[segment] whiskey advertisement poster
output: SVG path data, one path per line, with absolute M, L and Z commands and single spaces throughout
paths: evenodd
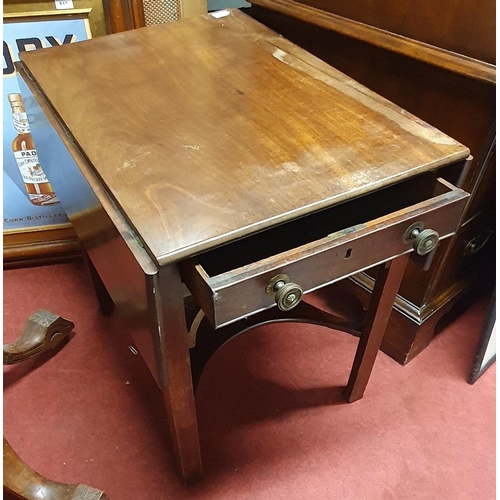
M 19 60 L 19 52 L 31 50 L 41 50 L 58 45 L 77 42 L 91 38 L 87 19 L 63 17 L 56 19 L 45 18 L 39 19 L 33 18 L 4 22 L 3 29 L 3 158 L 3 228 L 4 234 L 43 229 L 56 225 L 67 224 L 68 220 L 43 170 L 43 164 L 39 162 L 36 150 L 37 146 L 33 141 L 19 88 L 14 62 Z

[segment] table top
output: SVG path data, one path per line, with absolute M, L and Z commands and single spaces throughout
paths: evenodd
M 158 264 L 163 265 L 334 204 L 350 199 L 418 174 L 468 157 L 468 148 L 372 92 L 239 11 L 230 11 L 228 16 L 217 18 L 211 15 L 110 35 L 74 44 L 20 54 L 31 77 L 91 165 L 107 191 Z

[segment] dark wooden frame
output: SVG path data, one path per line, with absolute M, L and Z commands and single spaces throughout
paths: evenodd
M 142 0 L 103 0 L 103 4 L 105 12 L 106 25 L 108 33 L 116 33 L 145 26 L 144 13 Z
M 413 39 L 370 25 L 291 0 L 253 0 L 252 3 L 290 16 L 351 38 L 356 39 L 377 47 L 409 57 L 413 59 L 482 81 L 494 84 L 496 80 L 496 66 L 487 62 L 476 59 Z

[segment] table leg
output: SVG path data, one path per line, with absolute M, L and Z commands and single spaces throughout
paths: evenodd
M 114 310 L 114 303 L 111 297 L 85 249 L 81 246 L 84 259 L 85 263 L 90 275 L 94 288 L 98 301 L 101 313 L 105 316 L 110 316 Z
M 409 254 L 405 254 L 380 266 L 366 315 L 353 365 L 348 383 L 345 392 L 346 399 L 350 403 L 361 399 L 368 381 L 384 334 L 387 326 L 394 302 L 409 258 Z
M 202 477 L 202 467 L 193 386 L 192 382 L 186 323 L 184 310 L 183 293 L 181 281 L 178 270 L 175 266 L 162 268 L 154 279 L 153 308 L 156 314 L 156 326 L 162 348 L 162 361 L 165 365 L 166 379 L 165 387 L 162 388 L 172 442 L 181 471 L 186 483 L 194 483 Z

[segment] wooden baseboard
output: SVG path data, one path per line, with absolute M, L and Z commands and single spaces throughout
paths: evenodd
M 417 306 L 401 296 L 397 296 L 381 346 L 381 350 L 400 364 L 405 365 L 420 353 L 432 340 L 438 323 L 452 308 L 452 307 L 474 287 L 475 281 L 472 276 L 453 284 L 436 297 L 429 303 L 421 307 Z M 366 309 L 370 300 L 374 279 L 365 273 L 360 273 L 339 283 L 339 287 L 346 292 L 356 297 Z
M 4 269 L 41 265 L 54 264 L 81 257 L 82 256 L 80 244 L 72 227 L 68 225 L 62 227 L 46 229 L 38 229 L 31 231 L 25 231 L 17 233 L 4 233 L 3 240 L 3 257 Z
M 398 294 L 395 301 L 394 309 L 412 321 L 417 325 L 421 325 L 426 321 L 442 307 L 449 302 L 455 302 L 466 293 L 471 286 L 474 279 L 473 277 L 468 277 L 454 283 L 438 295 L 434 297 L 431 301 L 422 306 L 417 305 Z M 371 294 L 375 280 L 364 271 L 351 277 L 344 284 L 346 289 L 353 291 L 356 286 Z M 354 286 L 348 286 L 350 281 Z

